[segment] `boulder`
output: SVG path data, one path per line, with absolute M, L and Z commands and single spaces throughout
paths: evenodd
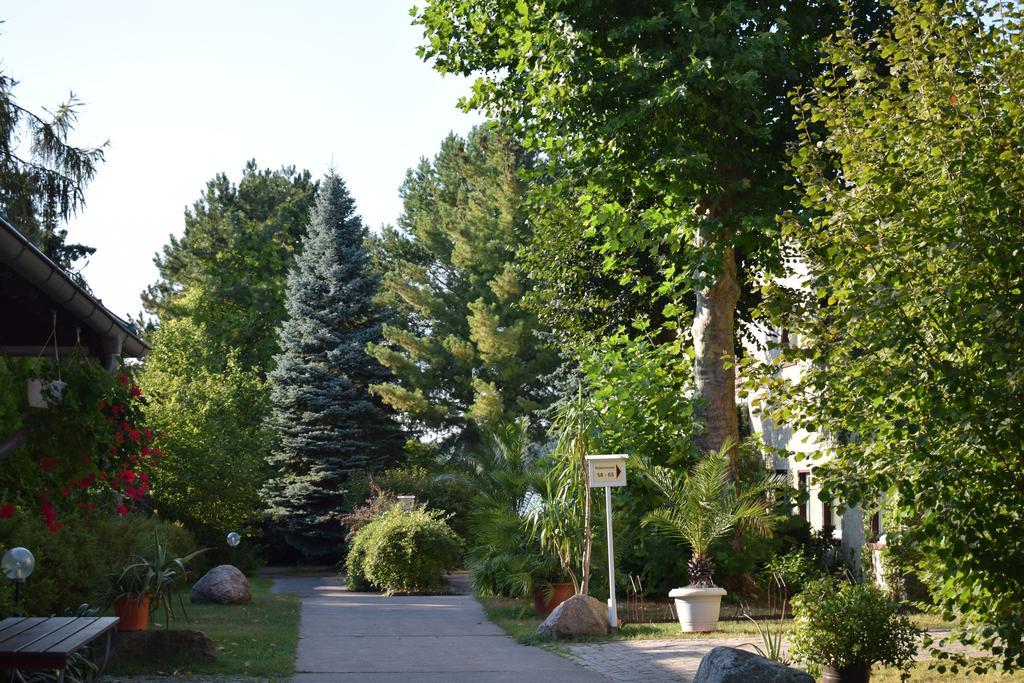
M 211 662 L 216 661 L 217 648 L 214 642 L 203 633 L 195 630 L 153 629 L 144 631 L 114 632 L 112 644 L 112 654 L 118 658 L 142 662 L 164 661 L 170 658 L 185 660 L 192 662 Z
M 569 639 L 581 636 L 599 636 L 608 634 L 607 605 L 592 597 L 583 595 L 575 595 L 557 606 L 537 629 L 537 634 L 554 639 Z
M 720 646 L 714 648 L 702 659 L 693 683 L 748 683 L 754 681 L 761 683 L 814 683 L 814 678 L 804 671 L 792 668 L 753 653 L 735 648 Z
M 190 592 L 190 600 L 194 603 L 205 603 L 234 604 L 247 603 L 251 601 L 251 590 L 245 575 L 238 569 L 231 565 L 219 565 L 209 571 L 198 581 L 194 584 Z

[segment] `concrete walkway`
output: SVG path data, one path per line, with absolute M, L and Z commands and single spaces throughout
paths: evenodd
M 347 591 L 337 577 L 300 577 L 274 576 L 274 591 L 297 593 L 302 599 L 301 622 L 296 667 L 295 683 L 336 681 L 467 682 L 546 681 L 585 682 L 608 681 L 604 676 L 544 650 L 518 644 L 487 619 L 479 602 L 467 595 L 392 597 Z

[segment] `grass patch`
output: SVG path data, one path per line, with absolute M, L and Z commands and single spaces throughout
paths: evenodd
M 1013 674 L 1005 674 L 997 672 L 991 672 L 979 675 L 975 674 L 971 671 L 962 670 L 958 673 L 954 674 L 948 671 L 941 673 L 929 667 L 926 662 L 919 662 L 912 668 L 909 682 L 914 683 L 958 683 L 964 681 L 971 683 L 1017 683 L 1024 682 L 1024 671 L 1020 671 Z M 900 679 L 900 670 L 875 666 L 871 673 L 871 683 L 898 683 Z
M 113 657 L 108 668 L 110 675 L 233 675 L 276 678 L 290 677 L 294 672 L 294 660 L 297 643 L 301 602 L 297 595 L 270 593 L 271 580 L 267 578 L 250 578 L 253 601 L 246 605 L 191 605 L 185 596 L 188 622 L 179 614 L 173 628 L 200 630 L 214 641 L 220 649 L 217 662 L 205 664 L 174 658 L 158 661 L 142 661 Z M 163 622 L 161 611 L 155 621 Z M 163 628 L 158 624 L 153 624 L 152 628 Z

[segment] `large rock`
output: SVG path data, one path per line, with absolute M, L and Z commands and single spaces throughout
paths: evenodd
M 208 572 L 198 581 L 194 584 L 190 592 L 190 600 L 194 603 L 208 603 L 231 604 L 247 603 L 251 601 L 251 590 L 245 575 L 233 565 L 219 565 Z
M 756 681 L 760 683 L 814 683 L 814 678 L 804 671 L 792 668 L 747 651 L 729 647 L 720 646 L 712 649 L 701 661 L 694 683 L 748 683 Z
M 214 642 L 200 631 L 192 630 L 160 629 L 152 629 L 144 631 L 114 632 L 112 644 L 112 655 L 118 658 L 141 662 L 165 661 L 169 658 L 191 662 L 211 662 L 216 661 L 217 648 Z
M 607 614 L 607 606 L 591 596 L 576 595 L 559 604 L 538 628 L 537 634 L 554 639 L 570 639 L 582 636 L 606 635 L 608 631 Z

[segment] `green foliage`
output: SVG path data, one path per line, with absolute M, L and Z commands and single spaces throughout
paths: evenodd
M 61 268 L 70 271 L 76 261 L 93 253 L 96 249 L 79 244 L 66 244 L 67 231 L 59 226 L 84 207 L 84 190 L 95 176 L 98 165 L 104 160 L 105 143 L 97 147 L 75 147 L 68 141 L 77 121 L 77 111 L 81 103 L 72 93 L 67 101 L 41 115 L 24 108 L 16 102 L 13 91 L 18 82 L 0 72 L 0 209 L 13 225 Z M 85 284 L 81 277 L 73 274 L 80 284 Z
M 378 517 L 359 531 L 351 545 L 350 556 L 356 558 L 347 563 L 350 584 L 355 576 L 357 586 L 365 586 L 364 579 L 368 584 L 388 593 L 430 591 L 442 587 L 444 572 L 455 567 L 459 561 L 462 549 L 458 536 L 448 527 L 439 513 L 418 509 L 407 511 L 396 506 Z
M 351 540 L 345 562 L 346 574 L 346 585 L 350 590 L 364 592 L 374 590 L 374 586 L 368 578 L 365 571 L 366 559 L 369 547 L 369 538 L 358 541 L 358 528 L 356 534 Z
M 794 548 L 788 552 L 771 557 L 764 568 L 764 572 L 770 584 L 775 584 L 788 596 L 794 596 L 802 592 L 807 585 L 813 581 L 825 578 L 825 572 L 817 565 L 812 557 L 801 548 Z
M 237 349 L 241 365 L 267 371 L 278 348 L 275 328 L 285 318 L 284 299 L 286 277 L 305 231 L 317 186 L 307 171 L 297 172 L 293 166 L 274 171 L 258 168 L 255 161 L 248 161 L 236 186 L 222 173 L 207 183 L 203 196 L 185 211 L 185 230 L 181 238 L 172 235 L 155 260 L 161 279 L 144 292 L 145 308 L 163 321 L 185 317 L 206 325 L 211 336 L 226 348 Z M 199 287 L 204 294 L 183 299 L 192 287 Z
M 31 550 L 36 558 L 36 570 L 24 585 L 23 608 L 26 614 L 39 615 L 63 614 L 66 610 L 75 609 L 84 602 L 98 602 L 107 587 L 108 574 L 117 566 L 122 565 L 132 555 L 144 552 L 151 547 L 155 537 L 163 539 L 170 554 L 183 557 L 195 550 L 195 543 L 190 533 L 180 526 L 139 514 L 130 514 L 126 517 L 79 514 L 66 519 L 63 528 L 53 534 L 39 517 L 17 512 L 11 519 L 0 520 L 0 554 L 11 547 L 22 546 Z M 0 581 L 0 613 L 10 614 L 14 606 L 14 594 L 12 582 Z
M 818 42 L 838 25 L 842 13 L 838 3 L 797 4 L 750 0 L 729 3 L 671 0 L 629 3 L 587 0 L 482 0 L 432 0 L 413 13 L 425 36 L 419 54 L 441 72 L 479 76 L 463 106 L 480 110 L 511 127 L 544 164 L 531 202 L 540 256 L 528 262 L 533 281 L 552 291 L 535 299 L 552 308 L 570 340 L 622 330 L 632 314 L 662 342 L 673 339 L 692 322 L 696 369 L 705 432 L 716 434 L 709 445 L 717 449 L 723 437 L 736 441 L 733 348 L 735 310 L 747 311 L 751 304 L 749 271 L 776 272 L 780 265 L 776 214 L 791 206 L 786 150 L 798 137 L 788 92 L 820 72 Z M 872 0 L 844 4 L 869 21 L 881 14 Z M 609 291 L 612 277 L 623 291 L 618 295 Z
M 905 680 L 917 652 L 918 630 L 907 617 L 900 613 L 898 604 L 887 599 L 877 587 L 871 584 L 843 584 L 839 589 L 831 579 L 811 583 L 793 602 L 795 623 L 789 637 L 793 659 L 813 665 L 826 665 L 838 669 L 882 663 L 887 666 L 900 669 Z
M 173 602 L 175 587 L 187 579 L 190 562 L 204 551 L 198 550 L 181 557 L 171 557 L 166 542 L 158 537 L 153 539 L 146 551 L 131 555 L 126 562 L 114 569 L 109 576 L 109 584 L 102 601 L 109 607 L 121 600 L 138 604 L 148 595 L 151 599 L 148 614 L 155 615 L 162 607 L 165 615 L 165 625 L 170 625 L 177 616 Z M 178 592 L 178 600 L 183 613 L 185 608 Z
M 81 509 L 127 512 L 128 508 L 144 498 L 150 486 L 150 475 L 161 454 L 156 433 L 145 427 L 144 412 L 148 401 L 127 374 L 110 374 L 80 348 L 58 362 L 41 359 L 0 357 L 0 382 L 11 389 L 5 399 L 8 424 L 21 430 L 26 440 L 5 461 L 0 477 L 0 518 L 10 515 L 13 508 L 37 508 L 53 532 L 60 528 L 62 515 Z M 29 408 L 25 384 L 28 379 L 60 380 L 66 383 L 59 401 L 49 386 L 49 409 Z
M 140 376 L 140 384 L 154 399 L 146 408 L 147 419 L 162 434 L 165 456 L 155 477 L 153 505 L 164 517 L 181 521 L 197 533 L 220 538 L 229 531 L 249 532 L 260 523 L 262 506 L 258 493 L 268 473 L 264 458 L 272 443 L 272 434 L 265 424 L 269 400 L 266 384 L 254 370 L 242 366 L 237 352 L 216 339 L 206 325 L 186 317 L 165 321 L 153 337 L 153 347 Z M 191 300 L 201 296 L 201 288 L 195 287 L 177 304 L 186 310 Z
M 462 538 L 469 538 L 469 520 L 476 491 L 468 480 L 453 473 L 437 474 L 420 465 L 409 465 L 402 467 L 389 469 L 376 473 L 362 473 L 353 476 L 348 488 L 346 496 L 350 506 L 357 501 L 361 503 L 371 497 L 371 485 L 388 494 L 393 498 L 398 495 L 415 495 L 417 504 L 423 505 L 427 509 L 443 513 L 449 525 Z
M 962 639 L 998 653 L 996 661 L 1009 668 L 1024 666 L 1024 583 L 1024 539 L 1019 532 L 1024 514 L 1024 374 L 1024 273 L 1021 269 L 1023 168 L 1019 162 L 1024 123 L 1019 94 L 1024 82 L 1020 5 L 943 1 L 923 4 L 894 0 L 893 29 L 861 40 L 847 27 L 828 45 L 828 73 L 796 101 L 803 135 L 793 159 L 806 210 L 786 217 L 785 230 L 806 271 L 795 273 L 805 287 L 788 293 L 769 286 L 774 303 L 768 311 L 800 343 L 784 352 L 778 362 L 805 361 L 806 371 L 796 386 L 769 385 L 765 393 L 777 397 L 776 419 L 836 436 L 829 441 L 836 457 L 818 473 L 829 496 L 852 503 L 887 496 L 892 506 L 887 523 L 906 528 L 906 544 L 922 553 L 930 589 L 942 612 L 967 626 Z
M 551 582 L 564 579 L 557 554 L 542 548 L 538 536 L 527 522 L 526 514 L 533 497 L 539 472 L 537 460 L 530 448 L 529 425 L 526 418 L 521 418 L 511 424 L 496 426 L 485 432 L 482 444 L 470 452 L 468 462 L 473 469 L 472 481 L 478 493 L 472 500 L 469 543 L 466 559 L 475 591 L 479 594 L 508 597 L 529 597 L 537 589 Z
M 654 482 L 667 501 L 667 506 L 648 512 L 643 521 L 644 525 L 652 525 L 662 533 L 688 546 L 694 552 L 690 562 L 691 585 L 702 587 L 714 586 L 711 576 L 713 568 L 710 558 L 711 545 L 736 530 L 763 536 L 771 536 L 774 518 L 769 502 L 770 493 L 781 484 L 776 476 L 766 477 L 759 481 L 735 483 L 730 478 L 730 464 L 728 454 L 732 444 L 725 444 L 719 452 L 710 452 L 687 473 L 660 466 L 641 465 L 642 471 Z
M 435 158 L 410 171 L 402 188 L 404 210 L 397 229 L 386 229 L 377 254 L 384 277 L 381 300 L 397 312 L 396 319 L 384 327 L 385 343 L 370 346 L 374 356 L 394 373 L 394 380 L 378 383 L 372 390 L 424 430 L 440 433 L 451 447 L 479 442 L 476 425 L 493 426 L 543 407 L 551 400 L 544 378 L 558 364 L 556 355 L 537 334 L 544 331 L 533 314 L 518 306 L 524 289 L 515 266 L 515 250 L 529 232 L 519 172 L 533 163 L 513 138 L 491 126 L 475 128 L 466 140 L 449 135 Z
M 345 534 L 339 518 L 347 511 L 343 491 L 353 473 L 381 470 L 401 456 L 405 438 L 389 409 L 369 393 L 369 386 L 389 380 L 389 372 L 366 353 L 367 345 L 380 341 L 384 311 L 372 301 L 378 287 L 364 243 L 368 234 L 342 179 L 332 173 L 324 179 L 300 254 L 288 275 L 287 318 L 279 330 L 281 353 L 275 357 L 276 367 L 270 375 L 273 426 L 280 443 L 268 460 L 275 472 L 262 491 L 272 522 L 290 544 L 307 557 L 332 557 L 340 552 Z

